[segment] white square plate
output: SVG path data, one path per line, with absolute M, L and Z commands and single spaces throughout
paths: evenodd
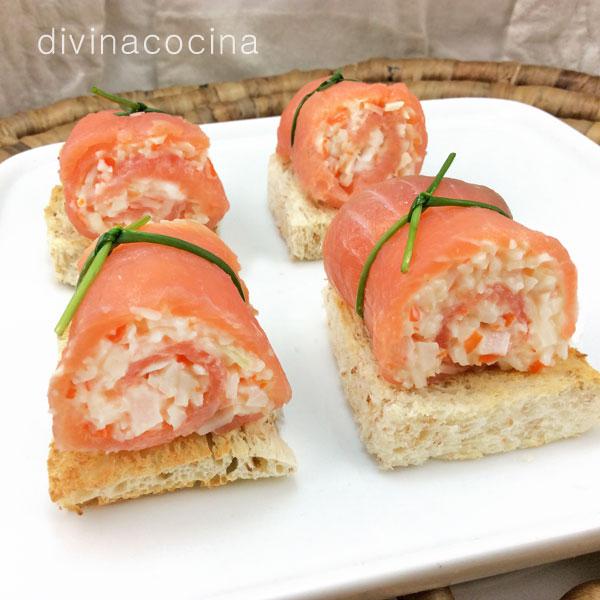
M 151 599 L 340 597 L 370 590 L 376 596 L 426 588 L 589 551 L 600 546 L 600 430 L 542 448 L 464 462 L 437 462 L 389 473 L 380 471 L 363 449 L 339 385 L 338 374 L 330 352 L 321 299 L 325 278 L 321 263 L 295 263 L 289 259 L 266 206 L 266 163 L 275 146 L 277 118 L 208 125 L 205 129 L 212 141 L 211 154 L 232 204 L 220 231 L 239 256 L 254 305 L 293 386 L 293 400 L 286 409 L 281 432 L 298 457 L 299 473 L 289 479 L 242 483 L 212 490 L 194 489 L 87 511 L 82 517 L 57 509 L 48 498 L 45 460 L 51 431 L 45 389 L 58 357 L 52 329 L 71 292 L 53 282 L 42 210 L 57 179 L 57 144 L 27 152 L 0 165 L 0 250 L 2 406 L 0 524 L 3 596 L 71 599 L 125 597 Z M 434 173 L 451 150 L 459 154 L 448 175 L 491 186 L 504 196 L 519 221 L 558 237 L 570 251 L 580 273 L 580 317 L 575 343 L 600 368 L 600 287 L 598 247 L 600 148 L 553 117 L 525 105 L 501 100 L 457 99 L 424 102 L 431 144 L 423 173 Z

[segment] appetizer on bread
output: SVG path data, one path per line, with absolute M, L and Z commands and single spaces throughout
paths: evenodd
M 281 366 L 248 301 L 246 288 L 239 278 L 237 257 L 213 231 L 195 221 L 175 220 L 112 229 L 101 237 L 83 267 L 77 290 L 58 325 L 57 334 L 68 333 L 58 366 L 50 383 L 48 396 L 53 419 L 53 441 L 48 462 L 51 498 L 63 507 L 76 510 L 89 503 L 103 503 L 200 484 L 209 486 L 223 484 L 236 479 L 286 475 L 295 469 L 294 455 L 279 437 L 275 423 L 278 410 L 290 399 L 291 390 Z
M 414 176 L 388 180 L 357 192 L 336 214 L 324 240 L 324 264 L 330 286 L 325 295 L 333 348 L 341 372 L 343 385 L 367 448 L 385 468 L 422 463 L 430 458 L 467 458 L 545 443 L 584 432 L 600 419 L 600 375 L 587 364 L 583 355 L 568 347 L 577 318 L 577 270 L 560 241 L 515 222 L 502 198 L 488 188 L 442 177 L 451 162 L 450 156 L 437 178 Z
M 327 79 L 319 79 L 308 83 L 298 91 L 282 114 L 278 132 L 277 152 L 270 159 L 268 177 L 268 200 L 271 211 L 292 256 L 302 260 L 321 259 L 322 244 L 326 229 L 338 209 L 345 204 L 353 191 L 395 176 L 419 174 L 425 156 L 427 137 L 423 112 L 418 100 L 403 83 L 385 84 L 345 80 L 339 71 Z
M 208 156 L 209 139 L 198 126 L 179 117 L 152 110 L 144 105 L 100 92 L 118 101 L 135 105 L 124 111 L 107 110 L 87 115 L 79 121 L 70 134 L 60 153 L 60 177 L 62 185 L 55 187 L 45 213 L 49 236 L 50 251 L 58 280 L 73 285 L 77 279 L 77 262 L 90 241 L 112 226 L 129 224 L 148 214 L 155 220 L 184 218 L 194 220 L 214 229 L 230 207 L 222 185 Z

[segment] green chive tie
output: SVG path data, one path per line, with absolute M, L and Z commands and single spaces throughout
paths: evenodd
M 109 93 L 95 86 L 93 86 L 90 91 L 96 95 L 109 100 L 118 104 L 121 109 L 121 112 L 114 113 L 118 116 L 129 116 L 135 113 L 144 112 L 150 112 L 168 114 L 170 114 L 165 111 L 150 107 L 141 102 L 136 102 L 114 94 Z
M 315 89 L 304 96 L 296 108 L 293 118 L 291 130 L 291 146 L 294 145 L 297 122 L 300 111 L 307 100 L 317 92 L 321 92 L 343 81 L 357 81 L 353 79 L 346 79 L 340 69 L 337 69 L 330 77 L 324 81 Z
M 126 227 L 114 227 L 100 236 L 94 249 L 87 258 L 80 273 L 75 291 L 72 297 L 55 328 L 55 332 L 60 336 L 65 332 L 91 285 L 101 270 L 105 261 L 113 250 L 120 244 L 135 243 L 154 243 L 176 248 L 192 253 L 216 265 L 228 275 L 237 289 L 242 299 L 246 300 L 242 284 L 234 270 L 218 256 L 205 249 L 178 238 L 159 234 L 136 231 L 149 221 L 151 217 L 147 216 Z
M 439 186 L 455 157 L 456 153 L 452 152 L 448 157 L 426 191 L 419 193 L 413 202 L 407 214 L 397 221 L 378 239 L 366 260 L 361 272 L 357 292 L 355 310 L 360 317 L 364 319 L 364 301 L 366 285 L 371 268 L 378 254 L 387 241 L 393 237 L 402 227 L 409 223 L 409 230 L 402 261 L 401 268 L 401 273 L 407 273 L 410 266 L 421 216 L 428 208 L 444 206 L 467 207 L 478 207 L 494 211 L 508 218 L 512 218 L 509 214 L 497 206 L 482 202 L 434 196 L 433 193 Z

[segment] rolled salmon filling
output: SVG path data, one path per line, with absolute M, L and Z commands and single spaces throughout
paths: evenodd
M 405 388 L 425 387 L 429 379 L 437 375 L 455 373 L 470 367 L 496 365 L 502 369 L 537 372 L 544 366 L 551 366 L 557 357 L 566 359 L 569 341 L 563 337 L 566 315 L 561 273 L 557 261 L 547 253 L 534 253 L 525 244 L 512 240 L 506 249 L 484 240 L 479 252 L 468 262 L 456 265 L 424 284 L 403 310 L 396 347 L 395 365 L 399 366 L 392 377 Z
M 509 209 L 503 199 L 491 189 L 444 177 L 436 192 L 442 197 L 466 200 L 500 208 L 504 215 L 486 208 L 441 206 L 433 207 L 422 214 L 408 271 L 401 271 L 409 236 L 409 227 L 402 227 L 384 244 L 368 272 L 362 313 L 380 373 L 387 381 L 407 388 L 423 388 L 434 376 L 456 373 L 468 368 L 488 366 L 534 372 L 567 356 L 568 343 L 575 330 L 577 314 L 577 271 L 566 250 L 557 239 L 530 229 L 508 217 Z M 329 280 L 347 304 L 356 307 L 363 269 L 376 243 L 391 226 L 409 212 L 415 198 L 432 183 L 433 178 L 418 176 L 392 179 L 357 192 L 338 212 L 329 227 L 323 246 L 324 265 Z
M 247 299 L 248 293 L 243 281 L 211 261 L 186 250 L 155 243 L 120 244 L 106 259 L 70 321 L 66 344 L 48 390 L 55 444 L 59 450 L 102 451 L 138 450 L 161 445 L 193 433 L 221 432 L 268 415 L 291 399 L 291 389 L 281 366 Z M 171 236 L 197 246 L 218 257 L 237 275 L 240 267 L 236 256 L 213 231 L 194 221 L 175 220 L 144 224 L 139 230 L 145 233 Z
M 357 174 L 372 170 L 385 157 L 389 144 L 396 144 L 399 151 L 394 164 L 389 166 L 384 179 L 402 175 L 412 175 L 418 172 L 423 159 L 422 153 L 419 149 L 424 143 L 420 128 L 415 121 L 418 113 L 402 101 L 383 102 L 354 100 L 349 102 L 326 122 L 323 131 L 316 137 L 315 146 L 317 151 L 323 155 L 327 166 L 344 188 L 351 187 Z M 389 140 L 389 130 L 395 131 L 394 139 Z
M 169 428 L 183 435 L 195 432 L 202 434 L 231 427 L 261 417 L 276 408 L 269 396 L 269 386 L 274 374 L 259 357 L 236 344 L 231 336 L 205 324 L 196 317 L 178 316 L 145 308 L 133 308 L 135 320 L 103 337 L 82 362 L 80 369 L 73 374 L 69 395 L 82 420 L 96 432 L 103 430 L 115 442 L 130 442 L 143 435 Z
M 277 154 L 284 163 L 290 163 L 295 177 L 307 199 L 320 206 L 340 209 L 356 189 L 403 175 L 419 174 L 425 156 L 427 141 L 424 113 L 418 100 L 403 83 L 388 84 L 359 82 L 346 80 L 320 91 L 314 92 L 324 80 L 318 79 L 304 85 L 294 96 L 283 112 L 278 129 Z
M 66 213 L 75 230 L 83 236 L 92 239 L 115 225 L 127 225 L 149 214 L 154 220 L 188 218 L 214 228 L 229 208 L 224 189 L 208 155 L 210 140 L 199 127 L 177 116 L 151 112 L 140 112 L 127 116 L 120 116 L 111 110 L 88 114 L 76 124 L 60 152 L 60 177 L 64 191 Z
M 87 173 L 82 185 L 77 191 L 76 210 L 87 229 L 99 234 L 115 225 L 129 223 L 149 214 L 156 220 L 164 219 L 191 218 L 206 225 L 210 218 L 200 210 L 199 199 L 189 198 L 175 177 L 167 178 L 154 175 L 145 168 L 146 161 L 157 161 L 193 171 L 202 174 L 207 166 L 206 148 L 198 148 L 188 141 L 170 140 L 163 134 L 140 139 L 128 139 L 117 143 L 113 149 L 96 151 L 94 164 Z M 120 172 L 125 176 L 117 177 Z

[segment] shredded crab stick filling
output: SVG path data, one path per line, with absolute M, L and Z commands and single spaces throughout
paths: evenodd
M 303 98 L 324 80 L 320 79 L 305 85 L 293 98 L 282 115 L 278 133 L 277 153 L 284 162 L 290 161 L 294 172 L 302 188 L 314 202 L 336 208 L 345 203 L 352 192 L 362 186 L 379 182 L 392 177 L 419 174 L 425 156 L 427 137 L 423 112 L 418 100 L 402 82 L 390 85 L 343 81 L 310 97 L 298 113 L 294 143 L 291 145 L 291 130 L 296 109 Z
M 185 251 L 150 243 L 137 243 L 118 246 L 107 259 L 72 320 L 68 340 L 49 390 L 55 443 L 62 450 L 101 451 L 136 450 L 161 444 L 192 433 L 222 432 L 268 415 L 288 401 L 291 393 L 286 377 L 264 333 L 255 319 L 253 309 L 241 297 L 228 275 L 212 263 Z M 236 272 L 239 268 L 236 257 L 214 233 L 202 225 L 188 221 L 173 221 L 144 226 L 141 230 L 180 238 L 209 250 L 227 262 Z
M 391 382 L 407 388 L 422 388 L 436 375 L 457 373 L 468 368 L 495 365 L 503 369 L 535 372 L 567 356 L 569 340 L 574 331 L 577 311 L 576 291 L 577 281 L 576 270 L 563 246 L 555 239 L 527 228 L 495 212 L 480 208 L 435 207 L 422 214 L 410 270 L 401 274 L 400 266 L 408 233 L 405 227 L 387 242 L 372 265 L 366 287 L 364 314 L 374 353 L 382 375 Z M 336 216 L 328 232 L 324 246 L 325 266 L 329 280 L 345 301 L 354 308 L 361 269 L 373 245 L 392 224 L 407 213 L 416 195 L 428 187 L 431 177 L 408 177 L 389 181 L 358 193 Z M 487 188 L 445 178 L 435 193 L 440 196 L 485 202 L 509 211 L 503 199 Z
M 129 116 L 117 116 L 114 109 L 88 115 L 80 120 L 65 143 L 60 155 L 60 174 L 65 196 L 67 213 L 76 230 L 86 237 L 93 238 L 115 225 L 128 224 L 148 214 L 155 220 L 189 218 L 214 228 L 229 208 L 223 187 L 207 155 L 209 144 L 207 136 L 196 126 L 179 117 L 160 113 L 135 113 Z

